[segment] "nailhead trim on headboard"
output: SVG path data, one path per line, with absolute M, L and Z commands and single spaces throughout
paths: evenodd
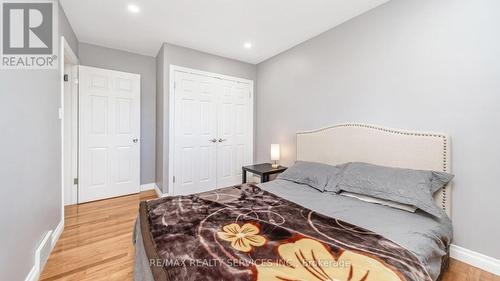
M 442 165 L 443 172 L 447 172 L 448 167 L 447 146 L 447 136 L 440 134 L 427 133 L 411 132 L 404 131 L 386 128 L 376 126 L 372 125 L 357 123 L 349 123 L 345 124 L 340 124 L 320 129 L 311 131 L 297 133 L 299 134 L 320 132 L 329 129 L 341 127 L 358 127 L 367 128 L 394 134 L 413 136 L 432 137 L 441 138 L 443 142 L 443 161 Z M 442 192 L 442 209 L 446 211 L 446 207 L 448 198 L 448 195 L 444 187 L 441 192 Z

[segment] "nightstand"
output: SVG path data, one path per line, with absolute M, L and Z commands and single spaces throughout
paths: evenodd
M 269 176 L 273 174 L 278 174 L 283 172 L 288 168 L 283 166 L 279 166 L 278 168 L 273 168 L 271 164 L 269 163 L 265 163 L 261 164 L 257 164 L 253 165 L 245 166 L 242 167 L 242 183 L 246 183 L 246 173 L 249 172 L 257 175 L 261 177 L 261 181 L 262 183 L 270 181 L 269 180 Z

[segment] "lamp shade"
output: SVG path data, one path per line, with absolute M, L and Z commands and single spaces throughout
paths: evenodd
M 278 144 L 271 144 L 271 152 L 270 150 L 271 155 L 271 159 L 272 161 L 276 161 L 280 160 L 280 145 Z

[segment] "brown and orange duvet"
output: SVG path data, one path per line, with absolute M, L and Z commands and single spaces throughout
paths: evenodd
M 140 203 L 140 225 L 145 249 L 155 281 L 198 280 L 259 280 L 272 281 L 295 280 L 342 281 L 346 280 L 361 281 L 431 281 L 432 279 L 414 254 L 393 242 L 375 233 L 336 219 L 322 215 L 263 190 L 253 185 L 241 185 L 193 195 L 168 197 Z

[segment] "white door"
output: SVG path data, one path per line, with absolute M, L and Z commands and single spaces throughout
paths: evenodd
M 251 83 L 246 83 L 203 73 L 180 71 L 173 71 L 174 91 L 174 124 L 173 128 L 174 134 L 173 168 L 174 186 L 172 194 L 190 194 L 241 183 L 241 166 L 252 163 L 253 143 L 253 117 L 252 88 Z
M 227 80 L 219 80 L 219 100 L 217 109 L 218 131 L 217 164 L 217 187 L 225 187 L 241 183 L 242 175 L 242 166 L 251 164 L 251 148 L 253 135 L 250 118 L 253 118 L 253 110 L 251 106 L 251 87 L 249 84 Z
M 180 72 L 175 72 L 175 84 L 174 97 L 175 101 L 174 118 L 175 122 L 174 129 L 174 190 L 176 195 L 183 194 L 189 194 L 213 189 L 216 185 L 216 142 L 217 134 L 216 111 L 217 96 L 216 87 L 217 79 L 205 76 Z
M 136 193 L 140 192 L 140 145 L 139 141 L 140 131 L 140 75 L 90 67 L 80 66 L 79 71 L 79 189 L 79 203 Z

